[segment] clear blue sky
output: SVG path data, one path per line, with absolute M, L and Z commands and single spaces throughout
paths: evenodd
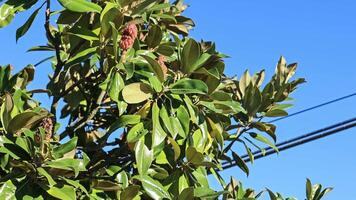
M 191 35 L 197 39 L 212 40 L 216 42 L 219 50 L 231 56 L 227 61 L 227 75 L 241 75 L 245 69 L 255 72 L 264 68 L 270 77 L 273 73 L 275 65 L 280 55 L 284 55 L 289 62 L 299 62 L 299 68 L 297 76 L 306 78 L 308 82 L 292 95 L 295 99 L 295 106 L 289 112 L 297 111 L 356 91 L 356 2 L 352 0 L 307 0 L 291 1 L 275 0 L 263 1 L 229 0 L 214 1 L 210 0 L 198 1 L 188 0 L 187 3 L 191 5 L 186 14 L 194 19 L 197 25 Z M 353 193 L 356 177 L 356 165 L 354 144 L 356 140 L 356 129 L 351 129 L 339 134 L 326 138 L 265 158 L 257 160 L 254 165 L 250 165 L 250 174 L 248 178 L 236 168 L 228 170 L 222 174 L 226 177 L 233 176 L 244 182 L 246 186 L 262 189 L 268 187 L 276 191 L 280 191 L 287 196 L 293 196 L 303 199 L 305 179 L 309 177 L 312 181 L 321 183 L 325 186 L 333 186 L 334 190 L 325 200 L 353 199 Z M 320 109 L 278 122 L 278 135 L 280 141 L 341 121 L 348 119 L 356 115 L 356 97 Z M 28 15 L 24 14 L 18 17 L 13 25 L 4 29 L 0 30 L 0 41 L 1 47 L 0 64 L 12 63 L 17 71 L 28 63 L 35 63 L 46 55 L 42 53 L 25 53 L 26 49 L 35 45 L 43 44 L 44 33 L 42 27 L 43 17 L 36 20 L 35 28 L 30 31 L 28 37 L 22 38 L 16 46 L 14 33 Z M 43 87 L 47 80 L 47 74 L 51 71 L 49 65 L 41 65 L 37 71 L 37 79 L 30 88 Z

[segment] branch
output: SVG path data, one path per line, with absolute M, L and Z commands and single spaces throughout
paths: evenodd
M 250 130 L 251 129 L 253 128 L 250 127 L 246 128 L 241 131 L 240 130 L 239 128 L 236 134 L 236 139 L 235 137 L 233 141 L 231 141 L 231 142 L 223 151 L 223 153 L 225 153 L 230 150 L 234 143 L 239 140 L 239 137 L 244 133 Z
M 52 80 L 56 80 L 62 68 L 64 63 L 61 61 L 60 52 L 60 41 L 59 43 L 55 36 L 53 36 L 51 31 L 50 28 L 50 20 L 51 8 L 51 4 L 50 0 L 46 0 L 45 22 L 45 27 L 46 33 L 48 37 L 50 42 L 53 43 L 55 50 L 57 62 L 55 68 L 54 74 L 52 78 Z M 54 95 L 53 100 L 51 105 L 51 109 L 50 111 L 53 115 L 54 123 L 56 123 L 56 112 L 58 104 L 59 98 L 55 96 Z M 54 133 L 54 129 L 53 127 L 53 131 Z
M 100 106 L 105 96 L 106 92 L 107 91 L 101 91 L 101 92 L 96 102 L 95 108 L 92 110 L 87 118 L 83 118 L 72 125 L 68 126 L 65 130 L 65 131 L 60 134 L 60 140 L 61 140 L 66 137 L 69 133 L 77 130 L 85 125 L 91 120 L 92 120 L 99 110 L 100 108 Z

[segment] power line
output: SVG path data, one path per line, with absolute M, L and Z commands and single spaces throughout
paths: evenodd
M 286 145 L 279 145 L 282 146 L 278 148 L 280 152 L 300 145 L 319 139 L 335 134 L 354 127 L 356 126 L 356 118 L 352 118 L 352 119 L 321 129 L 317 130 L 320 132 L 317 132 L 321 134 L 315 134 L 316 130 L 303 136 L 309 135 L 311 137 L 304 138 L 306 137 L 298 137 L 303 139 L 295 140 L 296 138 L 290 140 L 288 140 L 292 142 L 285 143 L 287 142 L 282 142 Z M 254 152 L 254 160 L 276 153 L 275 149 L 270 148 L 266 148 L 266 149 L 270 149 L 264 153 L 260 152 L 261 151 Z M 223 169 L 224 170 L 236 166 L 236 163 L 233 163 L 222 167 Z M 251 161 L 247 154 L 241 157 L 244 159 L 244 162 L 249 162 Z M 320 130 L 324 130 L 324 131 L 320 131 Z M 349 123 L 352 122 L 354 123 Z
M 288 143 L 295 144 L 292 142 L 294 142 L 298 143 L 298 140 L 304 141 L 309 139 L 303 139 L 306 138 L 311 137 L 316 135 L 322 132 L 327 131 L 331 129 L 336 128 L 340 126 L 344 126 L 349 123 L 356 121 L 356 118 L 353 118 L 327 127 L 302 135 L 298 137 L 276 144 L 276 147 L 278 147 L 280 151 L 284 148 L 283 145 L 289 146 Z M 329 101 L 311 107 L 288 115 L 283 117 L 278 118 L 270 121 L 267 123 L 272 123 L 297 115 L 328 105 L 334 103 L 356 96 L 356 92 L 351 94 Z M 261 150 L 256 151 L 251 154 L 256 155 L 255 159 L 265 156 L 272 154 L 271 152 L 275 153 L 275 152 L 272 147 L 268 147 L 263 150 L 265 150 L 265 154 L 263 154 Z M 250 155 L 244 155 L 240 158 L 250 161 L 249 156 Z M 228 162 L 224 162 L 226 163 L 221 163 L 224 165 L 230 163 Z M 226 167 L 230 168 L 231 164 L 226 166 Z
M 270 121 L 267 123 L 271 123 L 285 119 L 296 115 L 302 114 L 302 113 L 310 111 L 327 105 L 338 102 L 339 101 L 344 100 L 350 98 L 354 96 L 356 96 L 356 92 L 333 100 L 323 103 L 315 106 L 313 106 L 309 108 L 296 112 L 283 117 L 280 117 L 276 119 Z
M 347 124 L 352 122 L 356 121 L 356 117 L 348 120 L 343 121 L 329 126 L 322 128 L 306 134 L 302 135 L 298 137 L 287 140 L 276 144 L 275 146 L 278 148 L 289 143 L 295 142 L 299 140 L 313 136 L 319 133 L 327 131 Z M 261 153 L 262 153 L 262 150 L 258 150 L 251 153 L 254 155 Z M 267 147 L 263 149 L 266 151 L 273 149 L 272 147 Z M 248 155 L 244 155 L 240 158 L 247 158 L 249 157 Z M 227 164 L 230 162 L 226 162 L 222 165 Z

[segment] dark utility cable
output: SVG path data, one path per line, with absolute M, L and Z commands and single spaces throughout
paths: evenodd
M 302 113 L 310 111 L 327 105 L 338 102 L 339 101 L 344 100 L 350 98 L 354 96 L 356 96 L 356 92 L 333 100 L 326 102 L 323 103 L 306 109 L 293 113 L 283 117 L 280 117 L 276 119 L 270 121 L 267 123 L 271 123 L 285 119 L 296 115 L 302 114 Z
M 298 146 L 309 142 L 323 138 L 354 127 L 356 126 L 356 118 L 352 118 L 352 119 L 341 122 L 312 132 L 299 137 L 298 136 L 299 139 L 295 138 L 278 144 L 277 145 L 279 152 Z M 270 148 L 266 148 L 266 152 L 262 153 L 261 151 L 257 151 L 252 154 L 254 154 L 254 158 L 255 160 L 272 154 L 277 153 L 274 149 Z M 236 166 L 235 162 L 221 167 L 224 169 L 223 170 Z M 245 162 L 249 162 L 251 161 L 247 154 L 241 157 L 244 161 Z M 318 133 L 320 134 L 315 134 Z

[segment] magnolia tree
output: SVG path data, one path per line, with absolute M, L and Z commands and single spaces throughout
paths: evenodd
M 0 141 L 0 199 L 218 199 L 257 199 L 264 193 L 245 188 L 236 179 L 224 180 L 220 175 L 223 162 L 234 163 L 248 175 L 250 171 L 241 157 L 244 151 L 236 152 L 236 146 L 241 145 L 253 162 L 252 147 L 257 148 L 264 143 L 276 149 L 275 125 L 265 122 L 265 117 L 286 116 L 289 96 L 304 79 L 291 79 L 296 69 L 296 64 L 287 65 L 283 57 L 279 61 L 274 75 L 268 83 L 263 83 L 265 76 L 264 70 L 252 75 L 246 71 L 239 79 L 228 77 L 224 72 L 225 66 L 223 60 L 226 56 L 216 50 L 214 43 L 205 41 L 200 42 L 188 37 L 189 31 L 194 25 L 192 20 L 182 15 L 186 7 L 181 0 L 173 2 L 166 0 L 57 0 L 62 7 L 55 11 L 51 4 L 55 0 L 6 0 L 0 6 L 0 28 L 8 25 L 17 14 L 36 7 L 31 16 L 16 32 L 16 39 L 24 36 L 39 13 L 44 12 L 44 26 L 48 43 L 32 48 L 28 51 L 50 51 L 54 54 L 41 62 L 52 66 L 53 72 L 50 76 L 47 87 L 29 91 L 25 88 L 34 78 L 35 66 L 29 65 L 14 75 L 11 65 L 0 67 L 1 114 Z M 308 200 L 320 200 L 331 188 L 322 189 L 320 184 L 312 186 L 308 179 L 306 195 Z M 50 108 L 45 108 L 33 98 L 35 93 L 47 93 L 51 100 Z M 212 188 L 207 178 L 211 173 L 222 186 Z M 279 194 L 266 189 L 266 195 L 273 199 L 285 199 Z

